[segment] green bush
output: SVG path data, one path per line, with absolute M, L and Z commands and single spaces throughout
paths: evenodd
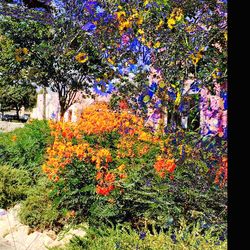
M 32 120 L 32 122 L 25 124 L 24 128 L 19 128 L 11 132 L 5 133 L 0 133 L 0 164 L 6 164 L 11 166 L 15 168 L 23 168 L 27 170 L 31 176 L 35 176 L 41 172 L 40 167 L 44 159 L 45 148 L 50 141 L 50 130 L 47 121 Z
M 22 223 L 28 225 L 32 228 L 40 228 L 38 229 L 52 228 L 57 229 L 55 228 L 58 224 L 57 222 L 59 219 L 59 214 L 57 210 L 52 206 L 52 202 L 49 197 L 50 184 L 46 178 L 40 178 L 36 186 L 35 186 L 28 191 L 28 196 L 26 200 L 22 202 L 22 205 L 19 214 L 20 219 Z
M 53 191 L 51 195 L 53 202 L 57 207 L 60 212 L 65 214 L 69 211 L 75 211 L 74 223 L 79 223 L 83 220 L 87 220 L 92 225 L 98 225 L 102 222 L 106 223 L 110 221 L 115 224 L 126 222 L 130 222 L 134 226 L 142 227 L 146 222 L 149 226 L 155 224 L 159 227 L 167 228 L 173 224 L 178 226 L 178 219 L 183 216 L 190 222 L 201 219 L 207 224 L 221 225 L 225 225 L 227 220 L 227 191 L 226 187 L 220 188 L 213 183 L 215 177 L 208 173 L 209 168 L 204 161 L 185 158 L 185 161 L 178 163 L 174 173 L 174 180 L 170 179 L 168 174 L 165 178 L 159 177 L 154 168 L 155 159 L 160 150 L 158 145 L 150 145 L 150 150 L 143 156 L 118 159 L 109 164 L 109 168 L 114 170 L 117 165 L 126 164 L 127 179 L 117 180 L 115 184 L 118 188 L 114 190 L 107 196 L 102 196 L 95 193 L 95 174 L 96 170 L 92 163 L 84 162 L 76 159 L 71 163 L 60 170 L 60 177 L 58 181 L 53 183 Z M 116 138 L 112 136 L 114 149 L 109 147 L 112 155 L 116 155 L 115 149 L 116 145 Z M 89 136 L 88 141 L 93 140 L 93 143 L 98 140 L 94 137 Z
M 129 164 L 129 168 L 127 172 L 128 176 L 122 184 L 124 192 L 115 191 L 110 194 L 110 196 L 97 199 L 92 205 L 89 221 L 93 223 L 108 220 L 110 220 L 114 223 L 121 222 L 130 222 L 136 226 L 143 226 L 145 223 L 150 224 L 156 224 L 161 227 L 166 228 L 173 224 L 178 226 L 178 219 L 184 216 L 187 221 L 191 222 L 199 219 L 203 220 L 205 224 L 222 225 L 226 226 L 227 220 L 227 186 L 220 188 L 213 183 L 215 177 L 209 174 L 209 169 L 204 161 L 187 159 L 183 164 L 178 165 L 174 173 L 174 179 L 172 180 L 167 176 L 161 179 L 155 172 L 153 165 L 157 148 L 151 147 L 151 152 L 140 158 L 133 158 Z M 111 199 L 114 203 L 109 203 Z
M 199 223 L 187 225 L 185 221 L 181 219 L 180 224 L 180 228 L 170 228 L 166 233 L 162 230 L 158 232 L 153 229 L 152 231 L 145 229 L 141 231 L 137 231 L 128 226 L 121 225 L 111 228 L 107 227 L 96 229 L 93 228 L 87 229 L 87 235 L 84 237 L 74 237 L 69 244 L 62 248 L 50 248 L 50 250 L 82 250 L 80 249 L 89 250 L 101 250 L 99 249 L 112 250 L 116 249 L 123 250 L 167 250 L 165 249 L 182 250 L 199 249 L 222 250 L 227 249 L 227 240 L 222 237 L 221 233 L 212 227 L 204 231 L 204 230 Z
M 65 168 L 60 170 L 60 179 L 56 182 L 52 183 L 53 187 L 53 191 L 51 191 L 49 195 L 53 201 L 53 204 L 64 217 L 67 213 L 75 210 L 76 214 L 73 219 L 75 223 L 79 223 L 86 218 L 91 216 L 90 211 L 91 207 L 94 202 L 96 198 L 95 185 L 93 181 L 95 178 L 95 174 L 93 170 L 93 165 L 89 163 L 84 163 L 76 159 L 74 159 L 73 163 L 69 165 L 65 166 Z
M 17 203 L 18 201 L 23 200 L 27 197 L 27 192 L 30 187 L 31 183 L 31 178 L 29 177 L 29 173 L 25 170 L 20 169 L 16 169 L 9 166 L 0 166 L 0 207 L 3 208 L 7 208 Z
M 176 169 L 175 178 L 171 185 L 169 190 L 172 194 L 174 198 L 174 202 L 176 207 L 182 207 L 182 213 L 187 216 L 185 218 L 190 220 L 200 218 L 204 219 L 207 223 L 218 224 L 226 224 L 227 220 L 227 186 L 221 187 L 221 188 L 213 183 L 214 181 L 214 175 L 209 173 L 209 168 L 205 162 L 199 160 L 188 159 L 181 165 Z

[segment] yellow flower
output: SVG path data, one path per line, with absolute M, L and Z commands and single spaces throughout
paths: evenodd
M 159 41 L 155 43 L 153 47 L 155 48 L 159 48 L 160 46 L 160 42 Z
M 177 94 L 177 96 L 174 104 L 178 106 L 179 105 L 181 100 L 181 95 L 179 91 Z
M 168 20 L 168 26 L 170 29 L 174 29 L 173 28 L 176 23 L 176 22 L 180 22 L 183 18 L 184 17 L 182 9 L 178 8 L 174 8 L 171 14 L 170 13 L 170 18 Z
M 16 61 L 21 62 L 24 60 L 24 59 L 17 55 L 15 57 Z
M 228 41 L 228 33 L 226 32 L 224 32 L 224 36 L 226 41 Z
M 163 26 L 164 22 L 162 19 L 158 22 L 160 23 L 156 26 L 156 30 L 157 30 Z
M 118 11 L 120 12 L 116 12 L 117 19 L 119 20 L 124 17 L 126 16 L 126 15 L 125 11 Z
M 142 37 L 141 40 L 142 43 L 145 43 L 146 40 L 145 37 Z
M 218 73 L 221 71 L 217 68 L 215 68 L 212 74 L 212 76 L 215 80 L 216 79 L 220 78 L 220 75 Z
M 149 0 L 144 0 L 144 6 L 146 6 L 149 2 Z
M 164 88 L 166 85 L 164 81 L 161 81 L 159 84 L 160 89 L 161 88 Z
M 192 55 L 190 56 L 194 65 L 195 65 L 199 62 L 200 58 L 199 58 L 194 55 Z
M 144 31 L 141 29 L 139 29 L 138 32 L 138 34 L 142 35 L 143 33 L 144 35 Z
M 88 59 L 88 55 L 85 53 L 80 52 L 80 53 L 77 54 L 75 58 L 79 63 L 85 63 Z
M 143 18 L 141 17 L 139 17 L 136 23 L 138 24 L 136 25 L 141 25 L 143 22 Z
M 110 58 L 108 58 L 108 62 L 111 64 L 115 64 L 115 62 Z
M 23 48 L 22 50 L 24 55 L 25 53 L 25 55 L 29 53 L 29 50 L 27 48 Z
M 26 48 L 19 48 L 15 50 L 15 57 L 16 61 L 20 62 L 24 61 L 24 58 L 21 56 L 27 55 L 29 52 L 30 51 Z
M 17 137 L 16 135 L 13 135 L 11 139 L 13 142 L 16 141 Z
M 176 24 L 176 23 L 175 19 L 171 18 L 169 18 L 167 22 L 168 23 L 168 27 L 171 29 L 173 29 L 175 24 Z
M 193 54 L 190 56 L 194 65 L 196 65 L 200 60 L 201 58 L 202 60 L 203 55 L 203 51 L 206 49 L 203 47 L 195 54 Z
M 123 21 L 125 22 L 121 22 L 119 26 L 119 30 L 121 31 L 127 28 L 130 28 L 131 27 L 131 23 L 128 21 Z

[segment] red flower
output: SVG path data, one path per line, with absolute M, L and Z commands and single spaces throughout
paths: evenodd
M 107 173 L 104 178 L 105 181 L 111 183 L 113 183 L 115 180 L 115 175 L 112 173 Z
M 121 100 L 119 103 L 119 107 L 122 109 L 128 109 L 128 104 L 126 100 Z

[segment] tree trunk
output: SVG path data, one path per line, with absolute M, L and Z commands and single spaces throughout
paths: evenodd
M 60 121 L 63 122 L 64 120 L 64 116 L 66 112 L 67 108 L 66 110 L 63 105 L 60 104 Z
M 167 118 L 166 115 L 167 117 L 167 112 L 166 107 L 162 106 L 161 108 L 160 106 L 160 116 L 159 125 L 158 129 L 160 134 L 161 135 L 163 136 L 165 132 L 165 122 Z
M 19 115 L 20 107 L 19 109 L 18 105 L 16 105 L 16 113 L 18 121 L 19 119 Z

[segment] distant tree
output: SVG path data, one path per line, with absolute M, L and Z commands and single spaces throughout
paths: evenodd
M 26 108 L 33 108 L 36 103 L 36 88 L 33 86 L 29 84 L 21 84 L 17 85 L 17 84 L 12 85 L 8 84 L 5 85 L 1 84 L 0 87 L 0 97 L 1 109 L 4 110 L 9 110 L 14 109 L 16 110 L 16 114 L 19 120 L 19 113 L 23 105 Z

